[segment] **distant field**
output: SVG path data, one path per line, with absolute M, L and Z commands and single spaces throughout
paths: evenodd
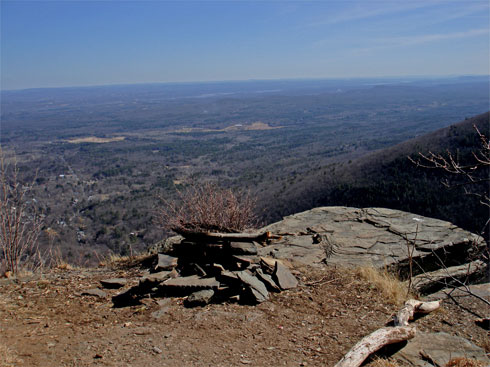
M 283 126 L 270 126 L 269 124 L 258 121 L 247 125 L 241 124 L 237 124 L 225 127 L 221 129 L 216 129 L 194 128 L 183 128 L 172 132 L 183 133 L 204 132 L 208 133 L 213 132 L 241 131 L 250 131 L 271 130 L 283 128 Z
M 109 138 L 102 138 L 93 136 L 89 136 L 89 137 L 78 138 L 70 139 L 66 140 L 67 142 L 75 144 L 84 143 L 99 143 L 97 144 L 103 143 L 107 143 L 121 141 L 125 140 L 125 136 L 120 136 Z

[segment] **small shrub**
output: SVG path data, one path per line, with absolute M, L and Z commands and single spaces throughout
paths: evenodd
M 32 200 L 28 200 L 28 196 L 32 188 L 32 184 L 21 183 L 19 176 L 19 171 L 15 163 L 12 167 L 5 163 L 2 151 L 0 151 L 0 258 L 6 269 L 14 274 L 18 273 L 20 263 L 24 261 L 24 264 L 35 262 L 34 257 L 38 252 L 37 245 L 37 241 L 40 234 L 43 221 L 42 217 L 38 214 Z
M 158 221 L 162 228 L 176 232 L 183 231 L 216 232 L 238 232 L 257 225 L 257 218 L 255 212 L 256 203 L 249 193 L 237 194 L 230 189 L 221 188 L 215 184 L 208 183 L 198 186 L 193 186 L 188 188 L 184 191 L 178 191 L 177 199 L 170 201 L 161 198 L 163 206 L 158 212 Z
M 361 267 L 356 270 L 357 275 L 373 285 L 382 292 L 388 302 L 397 305 L 401 305 L 407 298 L 407 286 L 393 274 L 390 273 L 386 270 L 379 270 L 373 267 L 369 267 Z

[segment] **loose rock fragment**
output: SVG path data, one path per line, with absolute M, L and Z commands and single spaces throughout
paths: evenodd
M 236 273 L 230 271 L 224 270 L 219 276 L 220 281 L 224 282 L 224 283 L 233 285 L 239 281 L 239 279 Z
M 112 302 L 113 300 L 114 307 L 122 307 L 134 305 L 137 305 L 141 303 L 140 300 L 141 295 L 138 294 L 139 290 L 140 290 L 139 286 L 136 286 L 131 288 L 112 297 Z
M 253 244 L 255 243 L 247 242 L 231 242 L 230 245 L 230 249 L 231 253 L 238 255 L 257 255 L 257 247 Z
M 154 269 L 157 272 L 167 270 L 171 270 L 175 268 L 177 266 L 178 258 L 163 254 L 158 254 L 157 261 L 157 263 Z
M 126 286 L 127 280 L 124 278 L 113 278 L 109 279 L 105 279 L 100 281 L 101 285 L 105 288 L 110 289 L 115 289 L 122 288 L 125 284 Z
M 255 303 L 260 303 L 265 301 L 269 299 L 269 294 L 267 290 L 265 285 L 258 279 L 252 275 L 247 271 L 234 272 L 249 291 L 249 295 Z
M 152 349 L 154 353 L 159 354 L 163 353 L 161 352 L 163 351 L 159 348 L 154 346 Z
M 276 292 L 280 292 L 281 290 L 279 286 L 275 283 L 270 275 L 266 274 L 260 269 L 259 268 L 256 272 L 257 278 L 263 282 L 266 286 L 266 288 L 270 291 Z
M 289 289 L 297 287 L 298 283 L 297 279 L 294 276 L 285 265 L 278 261 L 276 261 L 275 268 L 272 278 L 279 287 L 283 290 Z
M 173 279 L 169 279 L 163 283 L 164 286 L 175 287 L 184 287 L 199 288 L 208 289 L 215 288 L 219 287 L 220 283 L 214 278 L 200 278 L 195 275 L 192 276 L 175 278 Z
M 272 274 L 275 268 L 275 265 L 278 260 L 268 257 L 260 257 L 260 263 L 262 267 L 267 273 Z
M 143 286 L 155 286 L 164 281 L 170 278 L 171 278 L 171 272 L 169 271 L 162 271 L 160 272 L 151 274 L 140 279 L 140 285 Z
M 82 292 L 81 295 L 89 296 L 93 296 L 101 298 L 105 298 L 107 295 L 107 293 L 100 289 L 96 288 L 92 289 L 89 289 Z
M 259 262 L 259 258 L 257 256 L 243 255 L 233 255 L 233 259 L 235 260 L 244 267 L 246 268 L 252 264 L 257 263 Z
M 211 289 L 208 289 L 204 290 L 192 293 L 184 302 L 185 307 L 190 307 L 203 306 L 209 303 L 214 295 L 214 291 Z

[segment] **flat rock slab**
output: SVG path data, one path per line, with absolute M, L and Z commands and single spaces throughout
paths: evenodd
M 229 246 L 231 253 L 238 255 L 257 255 L 257 248 L 255 244 L 250 242 L 231 242 Z
M 490 283 L 483 283 L 481 284 L 477 284 L 467 285 L 466 287 L 450 288 L 445 288 L 424 298 L 430 301 L 433 300 L 443 299 L 447 298 L 450 293 L 451 297 L 457 299 L 463 297 L 473 297 L 468 291 L 485 299 L 490 302 Z
M 262 270 L 263 269 L 257 269 L 256 274 L 257 278 L 261 281 L 263 282 L 267 289 L 267 290 L 275 292 L 279 292 L 282 290 L 281 289 L 269 274 L 265 274 Z
M 287 267 L 278 261 L 276 261 L 275 268 L 272 278 L 277 285 L 283 290 L 285 290 L 297 287 L 298 283 L 297 279 L 294 276 Z
M 110 279 L 105 279 L 100 281 L 101 284 L 104 288 L 109 289 L 117 289 L 121 288 L 127 284 L 127 280 L 124 278 L 112 278 Z
M 191 276 L 169 279 L 162 284 L 165 286 L 172 287 L 176 287 L 187 288 L 185 287 L 194 288 L 201 288 L 205 289 L 218 288 L 221 284 L 214 278 L 201 278 L 195 275 Z
M 414 367 L 434 367 L 435 364 L 430 363 L 421 357 L 421 353 L 430 356 L 435 363 L 439 366 L 446 366 L 450 359 L 460 357 L 472 358 L 482 362 L 486 367 L 490 362 L 486 355 L 484 350 L 463 338 L 442 332 L 436 333 L 430 333 L 418 332 L 415 337 L 408 342 L 406 346 L 392 356 L 396 360 L 406 363 Z
M 140 279 L 140 286 L 147 287 L 151 287 L 155 286 L 172 277 L 172 272 L 170 271 L 160 271 L 162 272 L 155 273 L 145 276 Z
M 154 269 L 156 272 L 165 271 L 169 271 L 173 269 L 177 266 L 178 258 L 163 254 L 158 253 L 157 258 L 157 263 Z
M 452 246 L 467 246 L 474 242 L 483 247 L 483 239 L 448 222 L 396 210 L 380 208 L 321 207 L 286 217 L 281 221 L 265 227 L 261 231 L 269 231 L 273 234 L 282 236 L 282 240 L 274 241 L 271 245 L 258 249 L 258 255 L 288 260 L 314 266 L 319 266 L 325 263 L 349 266 L 372 266 L 381 267 L 407 260 L 407 241 L 416 240 L 416 248 L 413 254 L 414 258 L 425 256 L 435 250 Z
M 260 262 L 259 261 L 259 257 L 251 255 L 233 255 L 232 258 L 236 261 L 245 265 L 246 266 L 248 266 L 252 264 Z
M 420 274 L 414 277 L 412 283 L 415 290 L 420 294 L 426 294 L 433 293 L 443 288 L 453 285 L 458 285 L 460 284 L 473 275 L 485 271 L 486 264 L 479 260 L 472 261 L 474 262 L 466 264 L 444 268 L 436 271 Z
M 195 292 L 188 296 L 188 298 L 184 301 L 184 305 L 187 307 L 205 306 L 209 303 L 214 295 L 214 291 L 211 289 L 205 289 L 207 290 L 203 290 L 196 292 Z
M 235 273 L 240 280 L 246 287 L 250 291 L 250 295 L 255 303 L 260 303 L 266 301 L 270 297 L 266 287 L 264 283 L 263 283 L 256 277 L 247 271 L 239 271 Z
M 89 289 L 85 290 L 80 294 L 83 296 L 93 296 L 101 298 L 105 298 L 107 295 L 107 293 L 100 289 L 96 288 L 92 289 Z

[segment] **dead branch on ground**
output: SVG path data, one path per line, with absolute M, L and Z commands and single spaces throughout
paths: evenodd
M 362 339 L 353 347 L 349 351 L 334 367 L 359 367 L 373 353 L 385 346 L 397 343 L 411 339 L 415 336 L 416 328 L 408 326 L 410 320 L 412 320 L 415 313 L 429 313 L 439 308 L 441 301 L 425 302 L 412 299 L 406 301 L 404 306 L 397 314 L 394 318 L 394 327 L 385 327 L 377 330 Z
M 397 327 L 386 327 L 377 330 L 365 337 L 354 346 L 334 367 L 358 367 L 373 353 L 379 350 L 384 346 L 412 339 L 415 335 L 416 331 L 415 327 L 403 326 L 399 326 Z

